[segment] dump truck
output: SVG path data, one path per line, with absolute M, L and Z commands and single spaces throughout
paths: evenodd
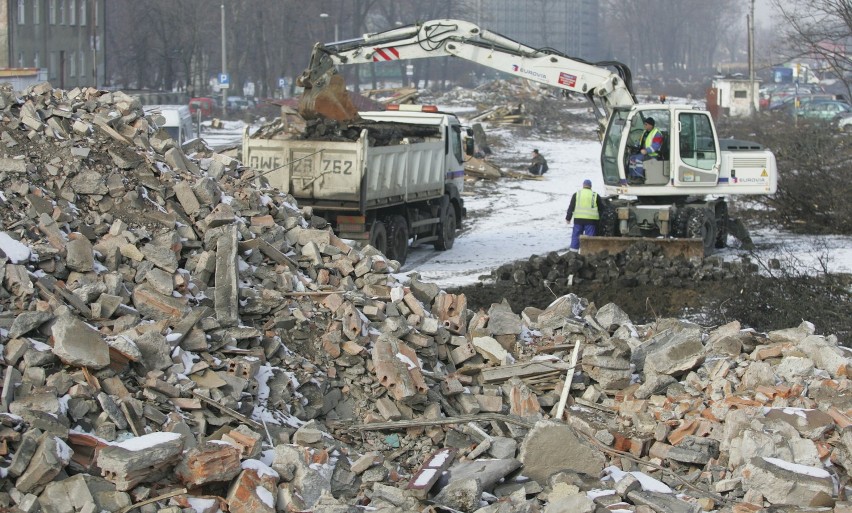
M 549 49 L 536 49 L 463 20 L 441 19 L 396 28 L 345 41 L 315 45 L 309 66 L 297 80 L 306 89 L 300 101 L 300 112 L 304 118 L 323 117 L 344 122 L 357 117 L 358 113 L 348 100 L 338 68 L 347 65 L 450 56 L 487 66 L 510 75 L 585 96 L 591 104 L 597 120 L 602 143 L 601 168 L 607 196 L 599 227 L 603 237 L 582 238 L 580 252 L 619 251 L 636 239 L 649 240 L 660 245 L 670 255 L 701 256 L 725 245 L 730 228 L 726 197 L 732 195 L 766 195 L 775 193 L 777 186 L 777 167 L 773 153 L 757 143 L 719 139 L 710 113 L 691 106 L 667 103 L 638 105 L 633 89 L 630 69 L 622 63 L 611 61 L 592 63 Z M 644 123 L 647 118 L 653 118 L 663 137 L 663 145 L 657 158 L 644 160 L 646 180 L 640 183 L 628 181 L 629 158 L 638 151 Z
M 359 118 L 346 125 L 347 131 L 357 131 L 357 139 L 349 140 L 344 137 L 272 138 L 251 137 L 247 130 L 242 138 L 243 161 L 262 175 L 270 186 L 290 193 L 302 207 L 310 207 L 313 213 L 327 219 L 338 236 L 370 244 L 390 258 L 405 264 L 409 247 L 430 244 L 438 250 L 451 249 L 465 211 L 463 199 L 464 155 L 472 153 L 473 141 L 454 114 L 439 111 L 432 106 L 400 105 L 385 111 L 361 112 Z M 391 140 L 379 143 L 388 133 Z

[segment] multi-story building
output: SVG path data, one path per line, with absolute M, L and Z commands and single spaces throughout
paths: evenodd
M 551 48 L 570 56 L 592 61 L 602 58 L 599 40 L 599 0 L 476 0 L 480 25 L 534 48 Z
M 0 68 L 39 68 L 47 70 L 47 78 L 54 87 L 68 89 L 79 86 L 101 87 L 104 83 L 105 71 L 104 44 L 105 40 L 105 0 L 0 0 Z

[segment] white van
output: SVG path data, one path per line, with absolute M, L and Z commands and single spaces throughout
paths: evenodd
M 188 106 L 180 105 L 152 105 L 143 107 L 147 116 L 159 114 L 165 121 L 158 124 L 159 127 L 165 129 L 175 141 L 181 144 L 196 137 L 195 131 L 190 112 Z

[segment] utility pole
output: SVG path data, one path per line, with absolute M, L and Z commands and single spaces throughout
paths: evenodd
M 224 1 L 221 4 L 221 30 L 222 74 L 227 76 L 226 44 L 225 23 L 225 10 Z M 227 93 L 228 89 L 220 84 L 220 88 L 222 93 L 222 118 L 226 117 L 227 97 Z
M 755 116 L 757 110 L 756 105 L 757 96 L 755 92 L 755 83 L 754 42 L 754 18 L 755 0 L 751 0 L 750 13 L 748 17 L 748 41 L 749 75 L 749 85 L 750 89 L 749 94 L 749 101 L 750 105 L 749 110 L 751 117 Z

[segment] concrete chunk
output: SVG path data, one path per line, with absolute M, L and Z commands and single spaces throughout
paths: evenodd
M 685 329 L 677 332 L 667 331 L 655 337 L 646 349 L 645 366 L 650 370 L 660 374 L 673 375 L 679 375 L 700 365 L 704 360 L 704 347 L 702 343 L 700 330 L 694 329 Z
M 598 476 L 604 467 L 605 459 L 603 453 L 587 445 L 577 436 L 572 428 L 564 424 L 552 421 L 539 421 L 527 435 L 521 446 L 519 458 L 524 466 L 524 474 L 542 484 L 546 484 L 548 478 L 552 473 L 566 469 Z
M 111 445 L 100 449 L 97 453 L 96 462 L 104 477 L 109 481 L 115 484 L 117 490 L 126 491 L 154 476 L 169 469 L 176 461 L 184 447 L 184 436 L 178 433 L 165 433 L 157 432 L 130 439 L 118 444 Z
M 69 446 L 59 438 L 49 434 L 44 434 L 40 440 L 39 445 L 29 463 L 25 472 L 19 477 L 15 483 L 16 488 L 24 493 L 35 492 L 53 480 L 64 468 L 70 462 L 73 452 Z
M 806 507 L 830 507 L 834 505 L 833 493 L 834 487 L 830 473 L 822 468 L 811 467 L 795 464 L 775 458 L 758 457 L 751 460 L 742 471 L 744 490 L 757 490 L 773 505 L 784 505 Z
M 232 225 L 226 229 L 224 234 L 219 238 L 217 243 L 215 271 L 215 293 L 214 297 L 216 317 L 222 326 L 235 326 L 239 324 L 239 304 L 237 280 L 238 280 L 237 255 L 238 243 L 236 226 Z
M 105 367 L 110 364 L 109 348 L 102 335 L 78 319 L 69 315 L 65 315 L 57 319 L 50 330 L 54 340 L 53 353 L 67 364 L 98 369 Z
M 24 311 L 17 315 L 10 328 L 8 335 L 10 339 L 16 339 L 28 333 L 54 318 L 53 314 L 48 312 L 30 311 Z M 15 364 L 17 360 L 11 363 Z

